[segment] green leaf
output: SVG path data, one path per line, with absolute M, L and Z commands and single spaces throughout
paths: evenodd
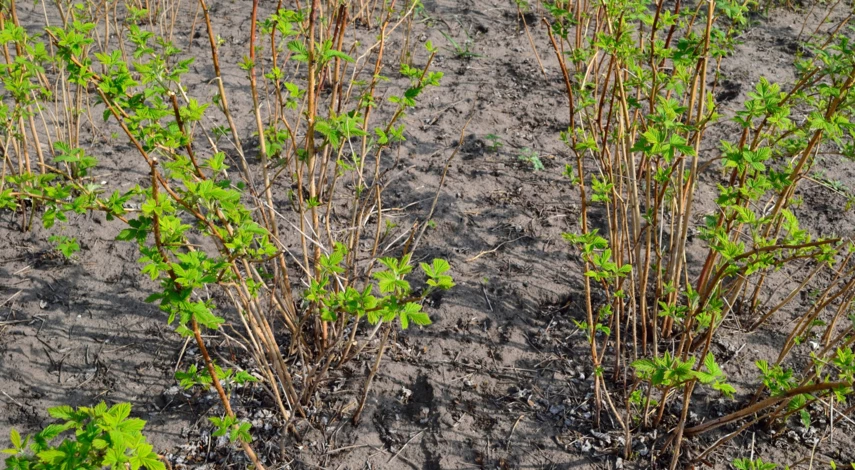
M 235 374 L 234 381 L 237 384 L 244 384 L 250 382 L 257 382 L 258 378 L 243 370 L 241 370 Z
M 800 420 L 802 424 L 805 428 L 810 428 L 811 426 L 811 417 L 808 411 L 804 409 L 800 410 Z
M 138 450 L 136 455 L 132 456 L 130 459 L 132 470 L 136 470 L 140 468 L 144 468 L 148 470 L 166 470 L 165 464 L 158 458 L 157 454 L 151 451 L 147 453 L 142 453 Z M 144 446 L 150 448 L 151 446 L 146 445 Z
M 10 439 L 13 445 L 16 449 L 20 449 L 22 446 L 21 436 L 14 428 L 10 430 Z
M 288 43 L 287 46 L 288 50 L 294 54 L 293 59 L 300 62 L 304 62 L 308 61 L 308 50 L 305 44 L 302 41 L 294 40 Z
M 156 453 L 153 452 L 153 447 L 144 441 L 139 441 L 131 446 L 133 452 L 129 460 L 132 470 L 137 470 L 142 467 L 151 470 L 156 468 L 161 469 L 165 468 L 164 464 L 159 459 Z
M 656 365 L 654 361 L 650 359 L 640 359 L 635 361 L 631 364 L 634 369 L 641 375 L 652 374 L 656 369 Z
M 109 466 L 112 468 L 121 468 L 121 465 L 125 462 L 124 448 L 111 447 L 107 450 L 101 463 L 102 466 Z
M 707 370 L 712 376 L 716 377 L 720 377 L 724 375 L 723 372 L 717 363 L 716 363 L 714 355 L 712 353 L 708 353 L 704 360 L 704 364 Z
M 432 261 L 433 273 L 436 275 L 442 274 L 449 271 L 451 268 L 449 263 L 444 259 L 437 258 Z
M 137 433 L 141 432 L 145 425 L 145 421 L 138 418 L 134 418 L 123 421 L 119 426 L 120 430 L 125 433 Z
M 50 449 L 39 452 L 37 455 L 40 460 L 44 463 L 51 464 L 55 464 L 62 460 L 66 455 L 66 453 L 55 449 Z
M 211 329 L 217 329 L 226 320 L 213 314 L 210 309 L 201 302 L 196 303 L 192 303 L 191 309 L 193 316 L 199 324 Z
M 714 375 L 700 371 L 693 371 L 693 375 L 703 384 L 709 384 L 715 381 L 716 377 Z
M 384 271 L 380 272 L 374 273 L 374 277 L 378 282 L 378 287 L 382 293 L 387 293 L 394 292 L 397 286 L 399 281 L 394 273 L 390 271 Z
M 110 408 L 109 413 L 115 417 L 120 421 L 124 420 L 130 415 L 131 409 L 131 404 L 124 402 L 123 403 L 119 403 Z
M 432 323 L 428 315 L 422 311 L 418 313 L 412 314 L 409 315 L 409 319 L 414 323 L 420 326 L 426 326 Z
M 74 416 L 74 411 L 72 407 L 66 405 L 62 405 L 57 407 L 49 408 L 47 413 L 52 417 L 57 419 L 68 420 L 72 420 Z
M 717 390 L 727 397 L 732 397 L 736 392 L 735 388 L 729 384 L 725 383 L 718 382 L 713 385 L 713 389 Z
M 38 437 L 45 441 L 49 441 L 53 439 L 63 432 L 70 428 L 74 426 L 74 422 L 70 422 L 70 424 L 53 424 L 46 426 L 43 430 L 38 433 Z

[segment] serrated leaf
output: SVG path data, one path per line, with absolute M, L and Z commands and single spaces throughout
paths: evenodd
M 729 384 L 725 383 L 716 383 L 715 383 L 712 388 L 720 392 L 724 395 L 728 397 L 732 397 L 736 392 L 735 388 Z
M 52 417 L 56 419 L 68 420 L 72 420 L 74 415 L 74 411 L 72 407 L 65 405 L 51 408 L 48 409 L 48 414 Z
M 439 274 L 443 274 L 451 269 L 450 264 L 444 259 L 437 258 L 432 261 L 433 269 L 434 273 L 438 275 Z
M 708 372 L 715 377 L 719 377 L 724 375 L 723 372 L 717 363 L 716 363 L 714 355 L 712 353 L 708 353 L 704 359 L 704 364 Z
M 109 466 L 113 468 L 119 467 L 123 462 L 125 458 L 123 454 L 124 454 L 124 449 L 121 450 L 115 447 L 112 447 L 105 452 L 104 458 L 100 465 L 105 466 Z
M 804 427 L 809 429 L 811 426 L 811 417 L 807 410 L 802 409 L 801 411 L 800 409 L 800 420 L 802 424 Z
M 717 376 L 704 372 L 700 371 L 693 371 L 693 375 L 703 384 L 708 384 L 714 382 Z
M 13 428 L 13 429 L 10 430 L 10 440 L 15 448 L 19 450 L 22 446 L 21 436 L 17 430 Z
M 373 274 L 375 278 L 378 282 L 378 287 L 382 293 L 388 293 L 394 291 L 398 281 L 397 276 L 393 272 L 389 271 L 382 271 Z
M 650 359 L 640 359 L 635 361 L 631 365 L 636 371 L 641 374 L 648 374 L 654 372 L 656 369 L 656 364 Z
M 61 460 L 65 457 L 66 453 L 55 449 L 48 449 L 38 453 L 37 456 L 43 463 L 53 464 Z
M 119 426 L 120 430 L 126 433 L 137 433 L 141 432 L 145 425 L 145 421 L 141 419 L 137 418 L 134 418 L 123 421 Z
M 126 419 L 130 415 L 131 409 L 131 404 L 124 402 L 123 403 L 119 403 L 110 408 L 109 413 L 116 417 L 119 421 Z
M 420 326 L 426 326 L 432 324 L 431 320 L 427 314 L 423 312 L 412 314 L 409 315 L 409 319 L 414 323 Z
M 38 436 L 45 441 L 49 441 L 53 439 L 74 425 L 74 423 L 65 425 L 57 424 L 53 424 L 46 426 L 43 430 L 38 433 Z
M 142 453 L 139 452 L 130 458 L 130 462 L 132 470 L 136 470 L 142 467 L 148 470 L 166 470 L 165 464 L 159 460 L 158 456 L 154 452 Z

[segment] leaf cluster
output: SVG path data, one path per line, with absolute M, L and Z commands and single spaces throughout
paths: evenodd
M 165 470 L 166 467 L 142 433 L 146 422 L 138 418 L 130 418 L 131 404 L 121 402 L 109 408 L 102 402 L 93 407 L 82 407 L 75 409 L 66 405 L 49 409 L 49 415 L 60 422 L 48 426 L 36 434 L 22 438 L 16 430 L 11 430 L 10 437 L 13 447 L 2 452 L 11 456 L 5 459 L 6 469 L 14 470 L 99 470 L 105 467 L 115 470 L 133 469 Z

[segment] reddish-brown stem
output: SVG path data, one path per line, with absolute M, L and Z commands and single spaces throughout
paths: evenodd
M 230 417 L 236 417 L 230 405 L 230 401 L 217 375 L 217 372 L 208 352 L 198 324 L 195 318 L 191 318 L 191 323 L 195 341 L 203 357 L 205 364 L 214 386 L 224 407 L 225 413 Z M 240 441 L 241 447 L 247 456 L 259 470 L 265 470 L 254 451 L 248 443 Z
M 185 146 L 188 156 L 194 168 L 196 174 L 200 179 L 205 180 L 206 178 L 200 168 L 195 157 L 195 152 L 193 151 L 192 138 L 187 132 L 182 117 L 181 117 L 179 104 L 176 96 L 174 93 L 170 93 L 170 100 L 172 105 L 175 118 L 179 128 L 183 135 L 187 138 L 187 142 Z
M 724 416 L 684 430 L 684 435 L 689 437 L 710 431 L 727 424 L 742 418 L 761 411 L 764 409 L 795 397 L 802 394 L 810 394 L 822 391 L 830 390 L 841 387 L 851 387 L 853 383 L 847 382 L 824 382 L 822 383 L 808 385 L 792 389 L 781 395 L 768 398 Z
M 241 144 L 238 131 L 231 114 L 230 111 L 220 68 L 218 49 L 216 38 L 211 21 L 209 11 L 205 0 L 199 0 L 205 21 L 207 31 L 211 50 L 212 63 L 214 68 L 219 94 L 220 105 L 227 120 L 234 140 L 235 147 L 239 155 L 243 173 L 245 178 L 249 184 L 250 189 L 254 194 L 255 188 Z

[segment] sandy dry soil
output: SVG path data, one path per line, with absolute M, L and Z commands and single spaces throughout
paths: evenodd
M 367 370 L 357 364 L 333 378 L 314 422 L 297 425 L 303 441 L 285 435 L 257 390 L 243 393 L 243 412 L 258 425 L 259 451 L 279 468 L 408 468 L 429 469 L 500 468 L 615 469 L 623 446 L 611 423 L 604 424 L 609 438 L 590 432 L 590 370 L 584 355 L 585 340 L 571 320 L 581 318 L 579 262 L 559 234 L 577 227 L 579 193 L 559 175 L 568 156 L 557 136 L 568 124 L 562 79 L 536 15 L 526 17 L 547 73 L 542 74 L 511 1 L 424 0 L 425 13 L 413 36 L 444 47 L 434 66 L 446 74 L 441 89 L 430 91 L 424 104 L 407 116 L 408 141 L 398 150 L 403 174 L 388 191 L 387 207 L 407 207 L 397 215 L 402 227 L 427 214 L 443 167 L 469 117 L 464 143 L 453 164 L 418 256 L 449 259 L 459 286 L 432 303 L 433 326 L 398 333 L 376 380 L 360 425 L 356 427 L 338 413 L 355 399 Z M 244 468 L 242 456 L 208 437 L 212 428 L 204 418 L 217 402 L 214 395 L 178 392 L 173 370 L 198 360 L 197 351 L 174 333 L 156 307 L 142 302 L 154 286 L 139 274 L 135 246 L 112 241 L 120 227 L 98 215 L 73 217 L 60 231 L 81 241 L 82 250 L 74 262 L 66 262 L 51 249 L 46 230 L 18 233 L 13 214 L 1 213 L 0 226 L 0 445 L 10 427 L 30 432 L 47 423 L 46 406 L 131 401 L 137 414 L 149 421 L 148 432 L 157 449 L 192 468 Z M 767 17 L 757 16 L 734 56 L 724 60 L 725 85 L 718 97 L 723 114 L 737 109 L 761 76 L 784 83 L 792 81 L 795 40 L 806 14 L 774 9 Z M 727 328 L 715 350 L 735 384 L 745 392 L 757 383 L 753 362 L 774 350 L 794 312 L 783 312 L 764 330 L 744 336 L 735 324 Z M 252 133 L 249 92 L 236 65 L 244 51 L 250 12 L 243 1 L 211 2 L 217 29 L 226 42 L 222 49 L 226 80 L 237 91 L 231 98 L 246 135 Z M 754 453 L 784 465 L 811 453 L 811 438 L 795 434 L 777 440 L 757 429 L 733 441 L 711 464 L 724 469 L 729 459 Z M 852 235 L 854 216 L 843 208 L 846 198 L 808 181 L 799 189 L 806 202 L 799 210 L 814 232 Z M 199 84 L 190 93 L 209 98 L 215 93 L 207 43 L 200 25 L 189 34 L 195 2 L 183 2 L 187 11 L 176 26 L 176 43 L 199 58 L 186 82 Z M 145 171 L 129 146 L 100 144 L 100 177 L 119 190 L 144 181 Z M 817 456 L 848 462 L 855 459 L 851 426 L 844 424 L 816 449 Z M 715 416 L 737 405 L 700 394 L 694 420 Z M 847 187 L 855 182 L 855 165 L 829 160 L 821 167 Z M 717 143 L 736 127 L 725 123 L 708 134 L 701 157 L 705 161 L 718 156 Z M 462 43 L 470 36 L 475 57 L 465 61 L 455 57 L 441 30 Z M 640 460 L 624 467 L 648 468 L 653 434 L 633 444 Z M 516 158 L 525 148 L 538 152 L 546 169 L 535 173 Z M 698 189 L 700 203 L 709 205 L 719 173 L 709 172 Z M 42 24 L 41 9 L 25 2 L 20 7 L 23 24 Z M 221 357 L 233 360 L 242 353 L 224 338 L 211 339 Z M 500 136 L 504 144 L 498 152 L 488 150 L 487 134 Z M 687 446 L 695 450 L 717 436 L 707 436 Z M 809 15 L 815 23 L 827 10 L 821 6 Z M 692 240 L 689 253 L 699 253 L 701 243 Z M 86 123 L 86 135 L 102 138 Z

